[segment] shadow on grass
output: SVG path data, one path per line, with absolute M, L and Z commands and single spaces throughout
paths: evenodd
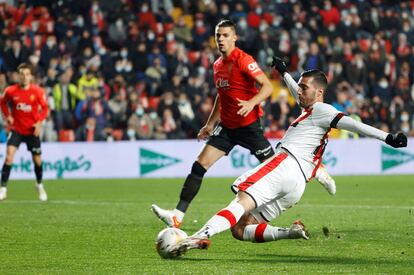
M 242 258 L 235 259 L 227 258 L 226 259 L 220 258 L 192 258 L 185 256 L 179 259 L 174 259 L 177 261 L 197 262 L 204 261 L 204 262 L 208 261 L 223 262 L 221 261 L 230 262 L 238 262 L 263 263 L 267 264 L 274 263 L 283 263 L 302 264 L 307 263 L 311 264 L 328 265 L 336 264 L 343 265 L 360 265 L 358 266 L 367 265 L 397 265 L 399 264 L 404 265 L 408 263 L 405 261 L 397 261 L 399 260 L 392 261 L 381 259 L 362 259 L 347 257 L 343 257 L 339 256 L 335 257 L 331 256 L 330 257 L 322 256 L 307 256 L 285 255 L 263 254 L 256 254 Z
M 334 264 L 357 265 L 387 265 L 406 264 L 406 261 L 392 261 L 381 259 L 364 259 L 347 257 L 337 256 L 306 256 L 286 255 L 264 254 L 257 254 L 253 255 L 248 260 L 251 262 L 259 262 L 268 263 L 272 262 L 277 263 L 296 263 L 301 264 L 305 263 L 318 264 Z M 243 262 L 247 260 L 245 259 L 232 259 L 236 262 L 240 261 Z M 227 259 L 227 261 L 232 261 L 231 259 Z M 215 260 L 221 260 L 220 258 Z

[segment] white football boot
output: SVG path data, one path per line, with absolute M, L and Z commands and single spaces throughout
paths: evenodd
M 309 238 L 309 233 L 306 229 L 304 224 L 299 220 L 296 220 L 291 226 L 289 230 L 289 238 L 291 239 L 295 239 L 304 238 L 302 239 L 308 240 Z
M 208 238 L 199 236 L 191 236 L 184 239 L 172 248 L 170 252 L 175 257 L 179 257 L 185 254 L 188 250 L 195 249 L 206 249 L 210 246 L 211 242 Z
M 42 201 L 47 201 L 48 198 L 47 195 L 46 191 L 45 191 L 43 183 L 39 184 L 36 183 L 36 188 L 38 192 L 39 196 L 39 200 Z
M 5 200 L 7 197 L 7 187 L 2 186 L 1 188 L 0 186 L 0 201 Z
M 179 228 L 181 226 L 181 222 L 177 219 L 176 215 L 174 215 L 173 211 L 163 209 L 158 206 L 154 204 L 152 204 L 151 208 L 155 215 L 169 227 Z
M 334 179 L 330 176 L 325 168 L 326 167 L 320 166 L 317 171 L 315 177 L 318 181 L 327 191 L 330 195 L 335 195 L 336 191 L 336 184 Z

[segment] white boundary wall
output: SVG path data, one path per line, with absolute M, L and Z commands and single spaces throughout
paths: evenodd
M 185 177 L 189 172 L 193 163 L 201 149 L 204 143 L 193 140 L 169 140 L 165 141 L 146 141 L 102 143 L 43 143 L 42 148 L 44 164 L 44 179 L 69 178 L 127 178 L 150 177 Z M 324 157 L 324 162 L 331 175 L 365 175 L 398 174 L 414 174 L 414 138 L 409 138 L 408 148 L 398 149 L 392 148 L 377 140 L 371 139 L 343 140 L 331 140 L 328 145 Z M 237 177 L 252 167 L 256 166 L 258 162 L 248 151 L 240 147 L 235 147 L 229 156 L 223 158 L 208 171 L 206 176 L 213 177 Z M 34 179 L 33 167 L 30 154 L 23 143 L 15 157 L 11 179 Z M 0 161 L 2 166 L 5 156 L 5 144 L 0 144 Z M 277 144 L 277 140 L 271 140 L 272 145 Z

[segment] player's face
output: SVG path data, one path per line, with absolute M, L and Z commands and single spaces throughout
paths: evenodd
M 235 47 L 235 43 L 237 39 L 237 36 L 234 30 L 230 27 L 217 27 L 215 33 L 215 38 L 217 47 L 221 54 L 225 55 L 223 56 L 228 56 Z
M 311 106 L 316 102 L 321 100 L 320 99 L 322 94 L 322 90 L 314 85 L 313 82 L 313 78 L 311 77 L 301 77 L 298 83 L 299 87 L 298 94 L 300 106 L 303 108 L 307 108 Z
M 31 83 L 32 79 L 31 69 L 23 68 L 19 70 L 19 80 L 20 86 L 25 87 L 26 87 Z

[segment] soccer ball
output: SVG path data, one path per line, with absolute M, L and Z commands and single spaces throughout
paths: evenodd
M 174 254 L 171 249 L 182 240 L 188 237 L 188 235 L 183 231 L 177 228 L 167 228 L 160 231 L 156 239 L 156 249 L 159 255 L 163 258 L 174 258 L 178 256 Z

